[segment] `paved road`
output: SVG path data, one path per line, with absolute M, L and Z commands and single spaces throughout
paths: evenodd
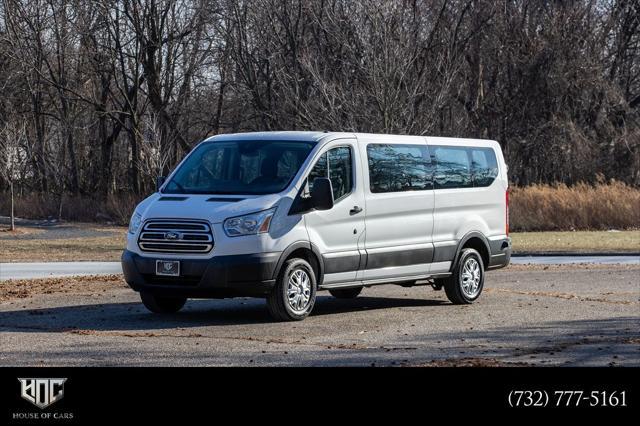
M 0 263 L 0 281 L 11 279 L 26 279 L 55 277 L 93 275 L 122 274 L 120 262 L 47 262 L 45 263 Z M 514 264 L 569 264 L 582 263 L 605 264 L 621 264 L 640 265 L 640 257 L 636 256 L 524 256 L 522 257 L 513 257 L 511 261 Z
M 555 255 L 549 256 L 520 256 L 511 258 L 511 263 L 516 264 L 578 264 L 582 263 L 599 264 L 621 264 L 640 265 L 640 256 L 622 255 L 592 256 L 587 256 L 581 255 L 577 256 Z
M 0 281 L 11 279 L 25 279 L 72 276 L 93 275 L 122 274 L 122 270 L 120 262 L 48 262 L 44 263 L 0 263 Z
M 443 294 L 428 287 L 405 288 L 394 286 L 381 286 L 365 289 L 359 299 L 337 300 L 322 292 L 312 316 L 299 323 L 275 323 L 270 320 L 263 301 L 258 299 L 190 300 L 182 313 L 160 316 L 148 313 L 140 303 L 137 295 L 117 280 L 107 284 L 94 281 L 67 283 L 47 294 L 39 290 L 33 296 L 23 297 L 19 291 L 0 293 L 0 365 L 168 365 L 190 366 L 213 365 L 309 365 L 314 366 L 345 365 L 368 366 L 454 364 L 469 362 L 496 364 L 522 363 L 540 365 L 640 366 L 640 266 L 569 267 L 565 266 L 514 267 L 488 274 L 485 291 L 477 303 L 467 306 L 452 306 Z

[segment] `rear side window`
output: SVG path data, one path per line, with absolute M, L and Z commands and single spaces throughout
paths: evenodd
M 472 187 L 471 172 L 471 167 L 468 149 L 463 147 L 435 146 L 431 148 L 433 157 L 436 167 L 434 179 L 436 189 L 441 188 L 463 188 Z
M 432 189 L 431 164 L 427 146 L 416 145 L 384 144 L 368 144 L 367 149 L 370 186 L 371 193 L 399 192 L 413 190 L 425 190 Z
M 485 187 L 490 185 L 494 181 L 498 174 L 498 167 L 495 152 L 489 148 L 471 148 L 471 166 L 472 178 L 474 187 Z
M 434 184 L 436 189 L 441 188 L 455 188 L 486 187 L 492 184 L 498 174 L 498 169 L 496 155 L 492 148 L 459 147 L 447 146 L 429 146 L 433 162 L 435 166 Z

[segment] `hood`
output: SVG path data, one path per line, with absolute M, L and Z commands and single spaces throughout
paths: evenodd
M 159 218 L 184 219 L 196 219 L 207 220 L 212 223 L 219 223 L 228 218 L 252 213 L 274 207 L 281 198 L 280 194 L 234 196 L 226 195 L 213 195 L 165 194 L 155 193 L 140 203 L 136 211 L 142 215 L 143 220 Z

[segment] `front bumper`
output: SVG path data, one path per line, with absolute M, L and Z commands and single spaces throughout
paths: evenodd
M 155 276 L 155 265 L 157 259 L 164 259 L 161 254 L 153 257 L 141 256 L 126 249 L 122 255 L 121 261 L 125 280 L 134 291 L 147 291 L 161 296 L 172 297 L 216 298 L 246 296 L 263 296 L 269 293 L 274 286 L 276 269 L 281 253 L 277 252 L 226 256 L 218 256 L 208 259 L 180 259 L 180 277 Z

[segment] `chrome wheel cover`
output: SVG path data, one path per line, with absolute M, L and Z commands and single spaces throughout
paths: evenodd
M 461 276 L 461 289 L 465 296 L 470 299 L 477 297 L 480 291 L 480 286 L 482 274 L 480 266 L 476 258 L 470 257 L 463 264 Z
M 297 313 L 301 313 L 305 311 L 309 305 L 311 298 L 311 281 L 309 276 L 304 269 L 295 269 L 289 277 L 287 288 L 287 302 L 292 310 Z

